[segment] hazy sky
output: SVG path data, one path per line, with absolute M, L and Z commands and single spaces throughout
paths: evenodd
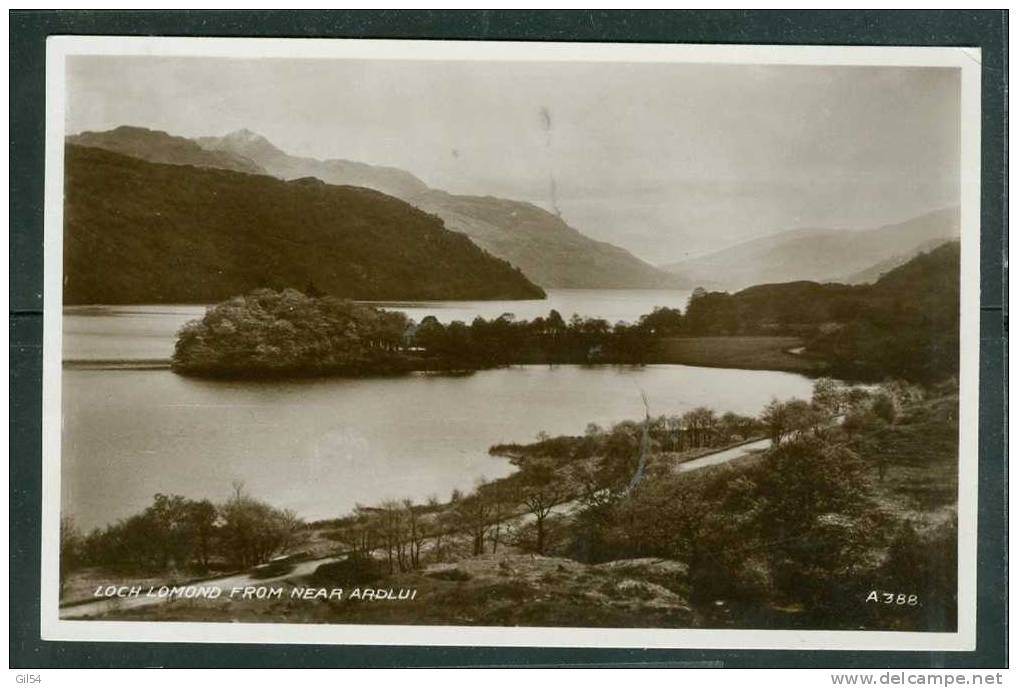
M 558 209 L 571 225 L 591 236 L 624 246 L 651 263 L 665 263 L 770 233 L 802 227 L 873 227 L 959 203 L 959 72 L 953 69 L 652 64 L 236 59 L 141 57 L 74 57 L 68 64 L 68 134 L 134 124 L 185 136 L 220 135 L 242 127 L 258 132 L 287 152 L 321 158 L 342 158 L 408 169 L 433 187 L 459 193 L 504 196 Z

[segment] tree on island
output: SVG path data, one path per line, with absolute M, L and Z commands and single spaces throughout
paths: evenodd
M 397 364 L 409 320 L 401 313 L 380 310 L 332 297 L 312 298 L 290 288 L 279 292 L 263 288 L 247 295 L 233 298 L 209 309 L 203 318 L 187 324 L 178 335 L 173 361 L 173 369 L 184 374 L 227 375 L 348 372 L 385 372 Z

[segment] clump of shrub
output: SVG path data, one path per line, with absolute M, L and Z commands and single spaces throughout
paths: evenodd
M 887 558 L 880 570 L 883 587 L 895 591 L 906 591 L 918 597 L 916 605 L 905 605 L 906 618 L 897 623 L 910 622 L 913 628 L 929 627 L 957 628 L 957 561 L 958 534 L 956 521 L 952 519 L 938 525 L 919 530 L 910 523 L 902 524 L 890 545 Z
M 472 578 L 470 574 L 456 567 L 444 568 L 425 573 L 428 577 L 436 579 L 457 582 L 461 582 L 469 580 Z
M 311 582 L 322 587 L 360 585 L 372 583 L 385 577 L 387 573 L 383 563 L 361 553 L 353 553 L 341 560 L 319 565 L 311 576 Z

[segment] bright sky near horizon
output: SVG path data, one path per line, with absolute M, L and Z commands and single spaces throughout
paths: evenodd
M 67 133 L 135 124 L 184 136 L 221 135 L 243 127 L 258 132 L 289 153 L 319 158 L 341 158 L 408 169 L 433 187 L 457 193 L 503 196 L 558 209 L 571 225 L 590 236 L 625 247 L 651 263 L 663 264 L 776 232 L 803 227 L 848 228 L 875 227 L 959 203 L 960 75 L 957 69 L 935 68 L 589 63 L 381 61 L 76 56 L 68 60 Z

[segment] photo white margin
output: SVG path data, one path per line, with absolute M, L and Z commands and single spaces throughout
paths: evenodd
M 840 650 L 965 651 L 975 650 L 978 460 L 981 57 L 978 48 L 924 47 L 701 45 L 386 40 L 76 36 L 52 36 L 47 39 L 43 372 L 41 634 L 44 640 L 462 646 Z M 709 64 L 812 65 L 949 67 L 961 69 L 961 340 L 959 382 L 959 526 L 958 629 L 955 633 L 856 631 L 439 626 L 91 621 L 58 619 L 59 559 L 62 332 L 63 159 L 65 126 L 65 59 L 74 55 L 147 55 L 243 58 L 516 61 L 673 62 Z

